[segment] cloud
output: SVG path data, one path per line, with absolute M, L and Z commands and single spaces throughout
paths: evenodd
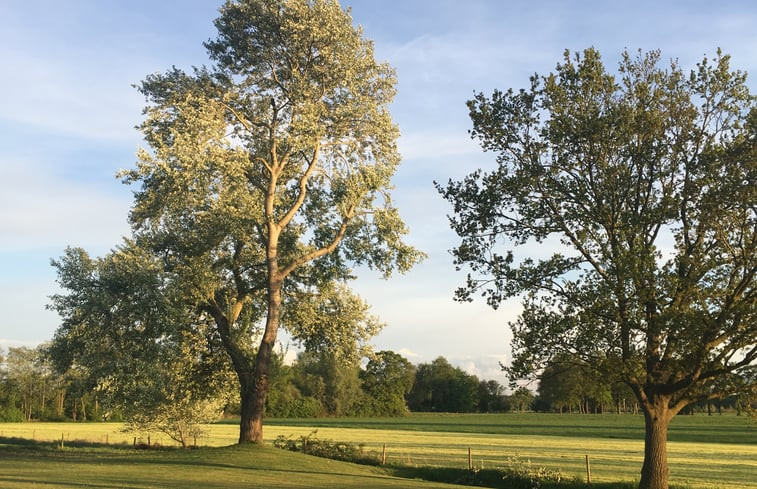
M 471 375 L 475 375 L 480 380 L 495 380 L 504 385 L 507 385 L 508 379 L 506 373 L 501 369 L 501 364 L 506 364 L 508 356 L 503 348 L 501 354 L 463 357 L 457 357 L 453 356 L 448 359 L 450 363 L 461 368 L 467 373 Z
M 477 156 L 482 152 L 478 143 L 470 138 L 466 128 L 444 128 L 440 130 L 418 130 L 409 132 L 401 137 L 398 142 L 399 151 L 405 160 L 428 160 L 437 161 L 441 159 L 458 159 L 462 156 L 469 157 Z
M 9 346 L 35 346 L 40 343 L 51 339 L 54 331 L 59 321 L 59 317 L 55 312 L 47 310 L 45 306 L 49 301 L 48 297 L 55 292 L 55 285 L 52 279 L 25 279 L 20 276 L 14 276 L 9 279 L 4 276 L 0 282 L 0 307 L 4 312 L 0 327 L 0 343 Z M 48 267 L 49 274 L 53 275 L 52 269 Z
M 73 181 L 48 173 L 44 169 L 24 161 L 3 164 L 4 177 L 0 183 L 0 251 L 60 248 L 70 244 L 86 246 L 112 246 L 117 244 L 122 236 L 129 233 L 127 218 L 131 196 L 114 181 L 112 186 L 103 186 L 80 181 Z
M 0 338 L 0 348 L 3 352 L 7 352 L 8 348 L 21 347 L 26 347 L 33 348 L 39 345 L 41 342 L 33 341 L 21 341 L 17 340 Z
M 412 361 L 412 360 L 420 357 L 420 355 L 411 350 L 407 348 L 401 348 L 397 350 L 397 353 L 406 358 Z
M 98 71 L 97 58 L 88 61 L 44 57 L 36 53 L 14 49 L 0 47 L 0 57 L 5 65 L 14 67 L 6 70 L 0 80 L 0 92 L 3 98 L 0 108 L 0 118 L 15 124 L 27 125 L 46 131 L 53 131 L 88 140 L 136 141 L 135 122 L 139 117 L 143 98 L 129 85 L 137 80 L 136 74 L 111 66 L 109 70 Z M 82 71 L 82 66 L 87 66 L 89 71 Z

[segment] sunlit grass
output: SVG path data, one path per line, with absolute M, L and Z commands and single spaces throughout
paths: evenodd
M 365 451 L 379 456 L 386 444 L 387 463 L 420 466 L 467 467 L 470 447 L 474 466 L 487 469 L 506 466 L 511 459 L 559 469 L 564 476 L 586 478 L 585 456 L 589 454 L 593 482 L 633 481 L 638 479 L 643 456 L 643 420 L 630 416 L 544 416 L 528 415 L 416 415 L 404 418 L 355 419 L 269 420 L 265 428 L 266 439 L 270 442 L 278 436 L 306 436 L 317 429 L 317 438 L 363 445 Z M 672 482 L 696 488 L 757 488 L 757 430 L 736 416 L 697 416 L 677 418 L 672 426 L 668 448 Z M 103 423 L 28 423 L 24 424 L 0 424 L 0 436 L 55 441 L 81 440 L 99 443 L 133 443 L 134 435 L 121 432 L 121 424 Z M 238 438 L 238 425 L 231 422 L 208 426 L 208 436 L 198 440 L 198 445 L 216 447 L 232 445 Z M 166 437 L 153 434 L 150 443 L 176 445 Z
M 460 487 L 391 477 L 382 469 L 316 458 L 271 448 L 247 445 L 243 447 L 203 448 L 196 450 L 131 450 L 100 448 L 95 450 L 38 448 L 34 450 L 5 448 L 0 452 L 0 487 L 7 489 L 24 489 L 35 487 L 66 489 L 93 487 L 108 489 L 186 488 L 225 489 L 244 487 L 288 489 L 323 487 L 337 489 L 390 488 L 447 488 Z

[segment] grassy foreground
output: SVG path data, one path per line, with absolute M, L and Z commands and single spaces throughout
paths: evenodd
M 267 420 L 266 437 L 270 442 L 278 436 L 305 436 L 317 429 L 317 438 L 362 444 L 365 451 L 379 456 L 386 444 L 387 464 L 406 466 L 416 471 L 425 466 L 466 468 L 470 447 L 474 467 L 488 469 L 508 466 L 513 461 L 558 469 L 565 477 L 586 477 L 585 456 L 589 454 L 593 482 L 605 483 L 638 480 L 643 454 L 643 420 L 640 416 L 528 415 L 414 415 L 403 418 L 281 420 Z M 672 484 L 695 489 L 714 488 L 757 488 L 757 429 L 738 416 L 697 416 L 677 417 L 671 426 L 669 449 Z M 64 440 L 64 446 L 77 439 L 100 443 L 133 443 L 132 435 L 120 432 L 121 425 L 104 423 L 28 423 L 24 424 L 0 424 L 0 436 L 52 441 Z M 197 443 L 204 446 L 221 447 L 233 444 L 239 434 L 235 423 L 210 425 L 208 436 Z M 171 466 L 184 473 L 183 462 L 162 462 L 155 460 L 143 466 L 146 474 L 156 470 L 167 476 Z M 225 448 L 218 451 L 208 450 L 189 451 L 191 459 L 195 453 L 203 453 L 202 457 L 211 459 L 219 452 L 220 466 L 224 464 L 226 450 L 233 455 L 238 448 Z M 123 451 L 112 463 L 118 463 L 121 471 L 140 462 L 140 454 L 124 458 Z M 290 470 L 289 456 L 299 455 L 281 452 L 280 466 Z M 376 468 L 352 468 L 368 471 L 372 477 L 386 473 Z M 0 474 L 6 474 L 5 454 L 0 452 Z M 151 442 L 172 445 L 166 438 L 153 435 Z M 98 487 L 172 487 L 149 485 L 97 486 Z M 147 456 L 183 457 L 149 452 Z M 364 483 L 355 487 L 390 487 Z M 353 487 L 331 482 L 325 485 L 336 487 Z M 317 459 L 313 467 L 320 469 L 324 461 Z M 406 479 L 398 487 L 411 487 Z M 251 460 L 239 460 L 242 467 Z M 96 462 L 107 466 L 111 461 Z M 5 481 L 0 480 L 0 487 L 6 487 Z M 253 470 L 265 471 L 263 466 Z
M 34 446 L 8 446 L 9 439 L 0 439 L 0 487 L 7 489 L 49 488 L 70 489 L 86 487 L 143 489 L 184 487 L 188 488 L 229 489 L 243 487 L 297 489 L 324 487 L 337 489 L 390 488 L 430 489 L 455 488 L 459 486 L 391 477 L 386 470 L 312 457 L 263 446 L 234 446 L 219 448 L 206 447 L 195 450 L 133 450 L 122 448 L 58 448 L 53 444 L 43 448 L 38 441 Z

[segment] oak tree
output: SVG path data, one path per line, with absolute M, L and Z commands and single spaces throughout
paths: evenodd
M 743 72 L 731 70 L 726 54 L 703 60 L 688 74 L 674 60 L 662 67 L 660 52 L 623 54 L 617 74 L 608 73 L 596 49 L 573 55 L 567 52 L 552 74 L 532 77 L 528 89 L 476 95 L 468 104 L 473 123 L 472 136 L 480 141 L 484 150 L 497 154 L 496 170 L 476 173 L 438 188 L 455 209 L 450 223 L 462 240 L 454 251 L 457 267 L 469 267 L 470 275 L 457 296 L 465 301 L 480 291 L 493 307 L 506 298 L 521 296 L 524 310 L 512 325 L 514 358 L 508 372 L 515 378 L 535 375 L 557 357 L 570 355 L 629 385 L 637 397 L 646 419 L 645 453 L 640 482 L 642 489 L 668 488 L 667 431 L 670 420 L 688 404 L 756 387 L 743 381 L 743 373 L 757 362 L 757 187 L 757 111 Z

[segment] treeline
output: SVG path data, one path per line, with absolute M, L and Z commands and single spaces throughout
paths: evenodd
M 522 391 L 510 396 L 501 384 L 493 380 L 482 380 L 452 365 L 442 356 L 432 362 L 415 365 L 393 351 L 381 351 L 374 355 L 365 366 L 347 364 L 328 354 L 303 353 L 293 365 L 277 364 L 276 373 L 267 404 L 267 415 L 275 417 L 359 416 L 397 416 L 411 412 L 476 412 L 485 413 L 504 412 L 529 406 L 532 396 L 524 401 Z
M 480 379 L 449 363 L 444 357 L 416 365 L 393 351 L 379 351 L 364 363 L 346 361 L 331 353 L 305 351 L 291 364 L 284 364 L 282 355 L 276 356 L 271 388 L 266 407 L 266 416 L 282 418 L 300 418 L 330 416 L 401 416 L 411 412 L 494 413 L 521 411 L 589 414 L 611 412 L 637 414 L 639 409 L 632 392 L 623 384 L 598 375 L 589 366 L 573 360 L 558 362 L 541 372 L 536 395 L 524 386 L 510 393 L 497 381 Z M 41 421 L 122 421 L 121 411 L 91 379 L 72 368 L 61 374 L 55 370 L 43 345 L 35 348 L 13 347 L 4 352 L 0 349 L 0 422 Z M 686 412 L 721 412 L 725 409 L 740 413 L 753 407 L 738 395 L 722 399 L 690 406 Z M 224 413 L 233 417 L 239 413 L 238 394 L 230 391 Z
M 300 354 L 295 362 L 290 365 L 283 363 L 283 356 L 277 356 L 273 371 L 271 391 L 267 401 L 266 414 L 272 417 L 368 416 L 401 416 L 411 411 L 424 412 L 473 412 L 490 413 L 529 409 L 534 398 L 527 389 L 520 389 L 510 396 L 501 384 L 493 380 L 483 380 L 451 365 L 444 357 L 416 365 L 393 351 L 379 351 L 362 364 L 347 361 L 329 353 L 307 351 Z M 0 352 L 0 422 L 73 420 L 79 421 L 122 420 L 120 410 L 94 382 L 74 369 L 61 373 L 56 371 L 43 345 L 35 348 L 15 347 Z M 233 399 L 225 408 L 225 415 L 237 415 L 239 410 L 238 394 L 230 391 L 229 398 Z
M 95 387 L 73 369 L 63 374 L 56 372 L 46 355 L 43 347 L 32 348 L 26 347 L 11 347 L 6 351 L 0 350 L 0 422 L 15 422 L 36 420 L 49 421 L 80 420 L 84 421 L 103 420 L 109 413 L 103 412 Z M 116 418 L 118 413 L 112 413 Z
M 563 413 L 600 414 L 608 412 L 639 414 L 639 404 L 631 389 L 621 381 L 601 374 L 595 365 L 590 365 L 574 357 L 562 356 L 541 372 L 538 384 L 537 395 L 533 400 L 531 407 L 534 411 Z M 751 411 L 755 400 L 745 395 L 721 396 L 711 400 L 690 405 L 681 412 L 685 414 L 692 414 L 696 411 L 712 413 L 721 412 L 725 409 L 736 411 L 739 415 L 746 411 Z

